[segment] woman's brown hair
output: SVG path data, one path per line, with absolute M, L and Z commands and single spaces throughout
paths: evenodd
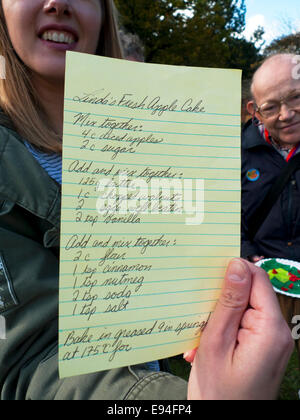
M 3 81 L 0 77 L 0 108 L 10 119 L 16 131 L 25 139 L 30 143 L 43 151 L 61 153 L 62 147 L 62 142 L 60 137 L 54 132 L 40 103 L 38 96 L 33 87 L 28 69 L 20 59 L 14 50 L 10 40 L 6 24 L 1 0 L 0 1 L 0 53 L 5 63 L 6 77 Z M 114 58 L 122 58 L 122 50 L 119 37 L 115 6 L 113 0 L 100 0 L 102 5 L 104 14 L 104 18 L 96 54 Z

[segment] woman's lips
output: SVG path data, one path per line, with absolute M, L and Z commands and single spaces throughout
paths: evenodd
M 76 47 L 77 42 L 76 41 L 70 44 L 64 43 L 62 43 L 46 40 L 39 38 L 40 42 L 42 42 L 43 45 L 51 49 L 59 51 L 63 51 L 74 50 Z
M 49 48 L 54 49 L 60 51 L 74 50 L 78 42 L 79 37 L 77 31 L 70 26 L 66 25 L 60 25 L 52 23 L 43 26 L 37 31 L 37 35 L 39 39 L 43 44 Z M 66 42 L 59 42 L 59 39 L 62 34 L 66 40 Z

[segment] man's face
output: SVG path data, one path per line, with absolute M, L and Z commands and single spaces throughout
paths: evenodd
M 282 145 L 293 146 L 300 142 L 300 106 L 287 105 L 284 101 L 287 98 L 292 98 L 291 102 L 297 103 L 297 92 L 300 96 L 300 80 L 293 78 L 293 69 L 295 65 L 290 58 L 276 60 L 265 65 L 257 75 L 253 86 L 255 100 L 256 104 L 259 108 L 263 106 L 267 109 L 283 101 L 277 114 L 269 116 L 263 115 L 257 110 L 255 114 L 258 119 L 264 124 L 270 135 Z

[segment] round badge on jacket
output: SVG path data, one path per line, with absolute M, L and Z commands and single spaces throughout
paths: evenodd
M 249 181 L 253 182 L 257 181 L 260 177 L 260 171 L 257 169 L 251 169 L 247 172 L 246 177 Z

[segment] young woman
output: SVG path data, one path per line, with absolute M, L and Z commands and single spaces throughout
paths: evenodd
M 290 333 L 281 316 L 269 282 L 262 271 L 242 260 L 235 260 L 229 265 L 221 298 L 204 334 L 197 355 L 193 352 L 187 355 L 188 361 L 194 361 L 188 389 L 186 382 L 166 372 L 152 372 L 145 364 L 59 380 L 58 374 L 57 342 L 58 326 L 58 284 L 61 162 L 63 115 L 65 52 L 69 50 L 118 58 L 123 57 L 118 36 L 113 0 L 1 0 L 0 5 L 0 54 L 6 67 L 6 79 L 0 80 L 0 323 L 5 330 L 0 336 L 0 395 L 2 400 L 47 399 L 146 399 L 161 400 L 180 399 L 191 398 L 212 399 L 274 398 L 292 349 Z

